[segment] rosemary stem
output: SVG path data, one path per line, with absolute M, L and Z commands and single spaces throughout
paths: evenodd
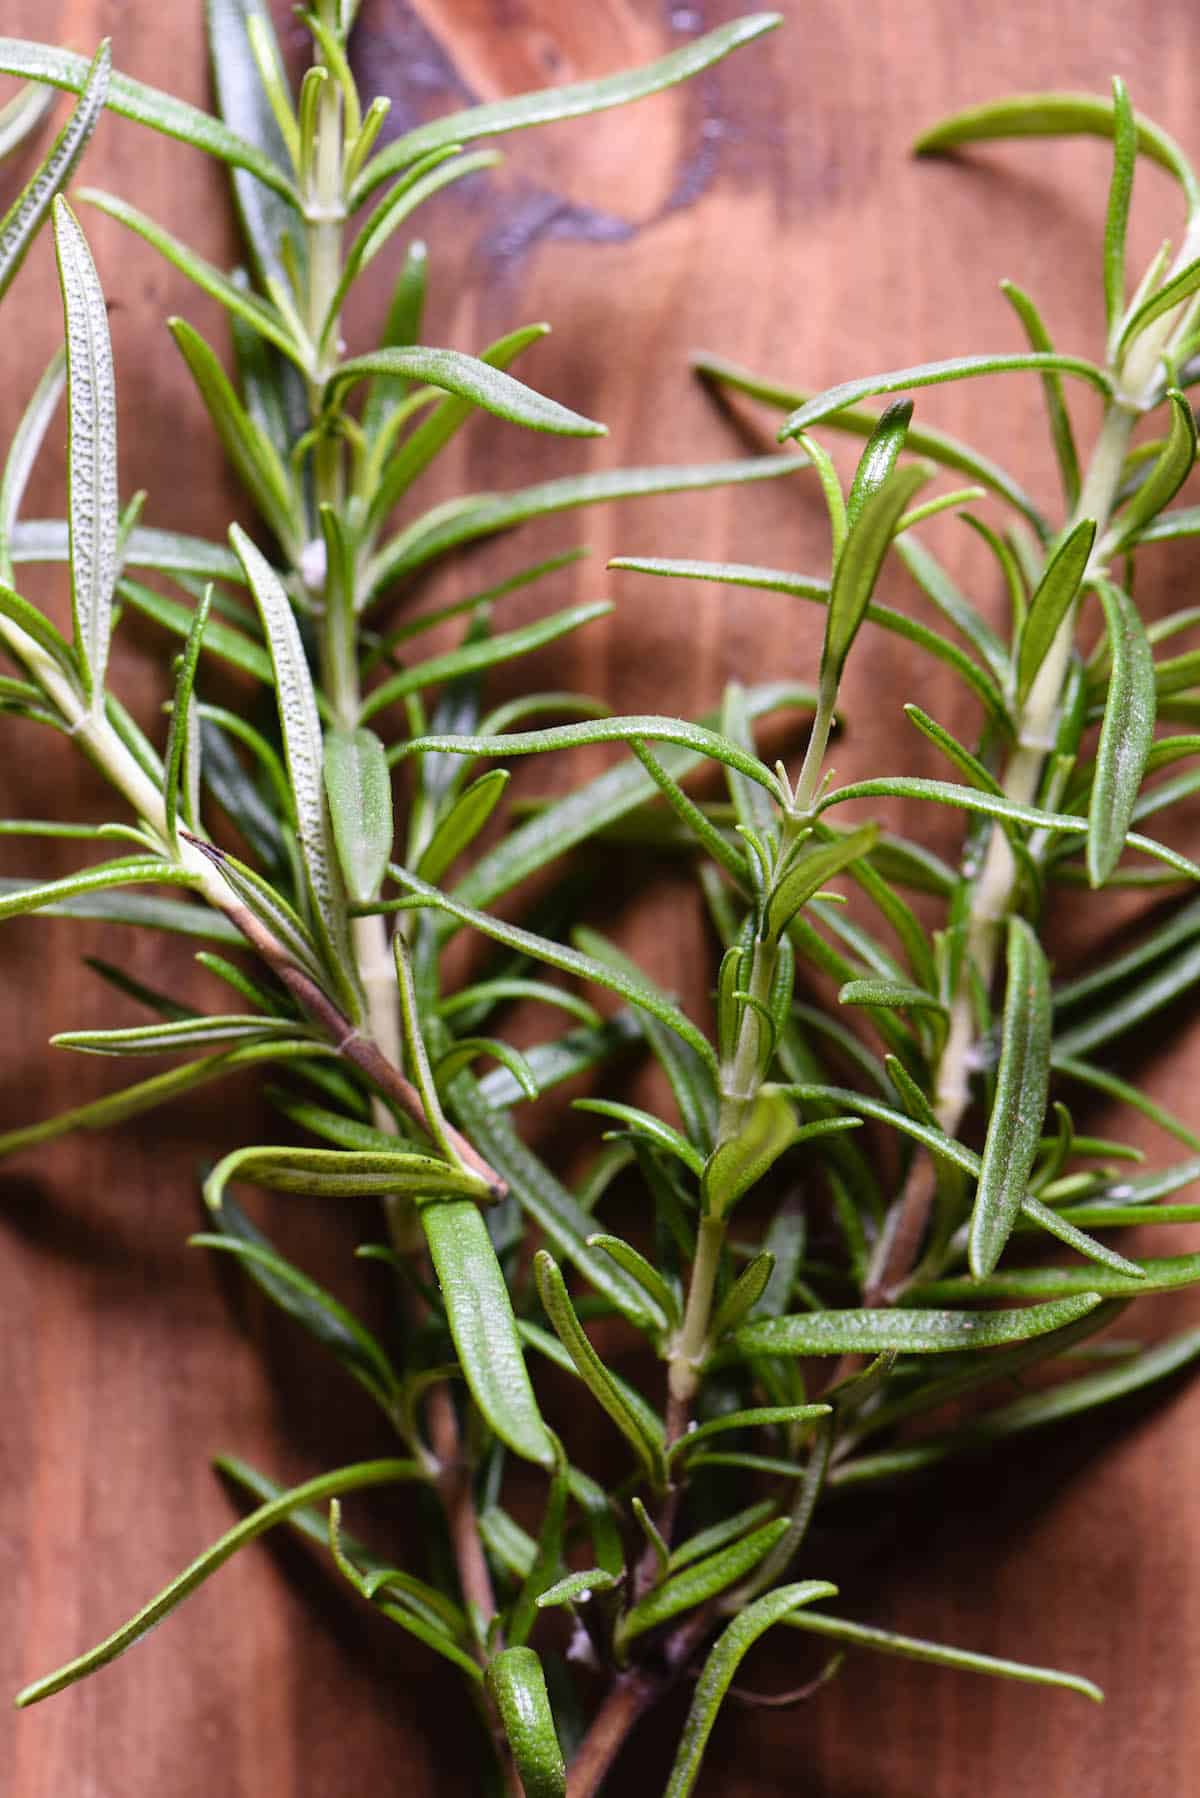
M 314 486 L 317 503 L 341 511 L 344 485 L 342 441 L 333 430 L 323 430 L 321 387 L 340 355 L 337 320 L 328 318 L 341 278 L 343 201 L 342 101 L 332 72 L 320 95 L 315 164 L 315 217 L 309 224 L 309 321 L 314 343 L 327 342 L 324 361 L 310 385 L 310 402 L 318 429 L 314 457 Z M 462 1437 L 450 1387 L 442 1382 L 428 1391 L 427 1414 L 431 1444 L 438 1469 L 434 1484 L 445 1519 L 462 1597 L 473 1621 L 476 1655 L 481 1667 L 500 1644 L 486 1640 L 497 1611 L 492 1579 L 478 1526 L 470 1467 L 464 1459 Z M 403 1066 L 404 1056 L 396 976 L 385 920 L 378 915 L 352 919 L 350 943 L 365 996 L 370 1037 L 382 1061 L 397 1069 Z M 334 570 L 326 568 L 321 657 L 334 715 L 343 728 L 354 728 L 362 706 L 353 592 L 341 591 Z M 424 1239 L 417 1208 L 412 1199 L 384 1199 L 384 1211 L 393 1247 L 408 1258 L 423 1253 Z M 482 1707 L 509 1793 L 519 1798 L 520 1784 L 499 1720 L 486 1700 Z M 476 1170 L 488 1164 L 451 1128 L 450 1143 L 466 1164 Z M 378 1094 L 373 1101 L 374 1122 L 379 1129 L 394 1134 L 396 1122 L 388 1104 Z M 504 1188 L 492 1173 L 494 1191 Z
M 636 1722 L 656 1702 L 663 1690 L 662 1683 L 638 1669 L 618 1676 L 597 1713 L 580 1748 L 570 1766 L 567 1785 L 567 1798 L 595 1798 L 608 1771 Z
M 961 970 L 951 1002 L 949 1026 L 935 1076 L 934 1109 L 939 1126 L 949 1135 L 955 1134 L 968 1106 L 976 1043 L 972 973 L 986 989 L 994 978 L 1003 926 L 1013 907 L 1017 883 L 1017 865 L 1004 830 L 995 825 L 971 892 Z M 1048 756 L 1053 752 L 1059 711 L 1074 639 L 1076 608 L 1072 607 L 1063 621 L 1036 676 L 1018 722 L 1017 742 L 1002 781 L 1005 796 L 1018 804 L 1035 802 Z M 1084 579 L 1101 563 L 1108 521 L 1115 505 L 1130 436 L 1139 413 L 1135 407 L 1120 397 L 1109 404 L 1070 524 L 1088 517 L 1096 521 L 1096 540 Z M 892 1229 L 881 1237 L 879 1265 L 872 1269 L 865 1296 L 869 1305 L 894 1296 L 917 1263 L 936 1189 L 924 1158 L 916 1164 L 900 1200 Z
M 706 1348 L 718 1267 L 726 1231 L 724 1218 L 708 1214 L 699 1220 L 695 1259 L 692 1267 L 684 1319 L 672 1350 L 669 1366 L 669 1387 L 674 1400 L 686 1405 L 695 1394 Z
M 814 803 L 836 711 L 837 683 L 822 679 L 819 686 L 817 707 L 804 757 L 794 791 L 792 806 L 793 816 L 801 819 L 807 816 Z

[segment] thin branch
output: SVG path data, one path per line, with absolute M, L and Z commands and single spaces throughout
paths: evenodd
M 568 1773 L 567 1798 L 593 1798 L 635 1724 L 665 1690 L 665 1682 L 638 1670 L 619 1675 L 592 1723 Z
M 231 894 L 228 898 L 206 895 L 214 906 L 230 919 L 343 1058 L 356 1066 L 368 1081 L 429 1135 L 432 1134 L 419 1091 L 384 1054 L 372 1037 L 363 1034 L 314 980 L 293 963 L 268 929 Z M 462 1161 L 485 1181 L 490 1197 L 498 1201 L 507 1195 L 508 1185 L 462 1134 L 447 1123 L 442 1126 Z M 198 851 L 219 868 L 226 857 L 220 849 L 210 843 L 182 832 Z

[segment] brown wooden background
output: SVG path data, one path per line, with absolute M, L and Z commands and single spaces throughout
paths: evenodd
M 559 331 L 523 365 L 529 380 L 611 425 L 608 441 L 580 449 L 483 426 L 459 440 L 444 478 L 460 487 L 510 486 L 575 467 L 739 454 L 739 436 L 688 380 L 686 353 L 702 346 L 808 386 L 944 354 L 1018 343 L 996 281 L 1005 273 L 1035 291 L 1062 346 L 1095 353 L 1106 157 L 1095 144 L 1012 146 L 951 163 L 914 164 L 905 154 L 913 132 L 948 110 L 1026 86 L 1102 88 L 1119 71 L 1142 107 L 1200 152 L 1194 81 L 1200 26 L 1191 0 L 862 3 L 784 0 L 787 28 L 687 89 L 602 120 L 512 139 L 505 168 L 446 197 L 425 220 L 435 246 L 430 340 L 473 349 L 527 318 L 550 317 Z M 713 1741 L 700 1791 L 743 1798 L 1172 1798 L 1194 1791 L 1200 1691 L 1200 1387 L 1191 1385 L 1148 1411 L 1029 1440 L 1018 1454 L 856 1514 L 859 1548 L 823 1541 L 846 1572 L 846 1602 L 881 1624 L 1086 1672 L 1109 1690 L 1107 1705 L 859 1656 L 811 1705 L 784 1714 L 728 1711 Z M 277 1326 L 183 1240 L 197 1220 L 196 1171 L 251 1124 L 250 1099 L 226 1089 L 103 1138 L 75 1140 L 0 1169 L 0 1691 L 9 1692 L 102 1636 L 229 1523 L 230 1506 L 206 1459 L 228 1448 L 290 1478 L 383 1448 L 375 1420 L 286 1326 Z M 422 1798 L 471 1792 L 470 1732 L 454 1678 L 368 1616 L 301 1550 L 256 1547 L 135 1652 L 81 1688 L 0 1727 L 0 1789 L 16 1798 L 328 1798 L 369 1790 Z M 602 571 L 617 550 L 735 557 L 819 570 L 824 547 L 814 490 L 802 481 L 568 519 L 540 532 L 539 547 L 589 539 L 594 559 L 554 600 L 611 593 L 621 613 L 545 658 L 546 684 L 590 686 L 630 709 L 701 710 L 727 679 L 812 670 L 816 621 L 766 596 L 644 585 Z M 652 0 L 364 0 L 357 54 L 366 87 L 391 94 L 398 119 L 641 60 L 734 13 L 729 0 L 674 7 Z M 149 521 L 219 535 L 237 507 L 161 319 L 179 309 L 215 335 L 214 312 L 146 248 L 93 216 L 86 221 L 110 299 L 121 395 L 123 491 L 150 488 Z M 4 1128 L 106 1089 L 112 1069 L 45 1049 L 51 1030 L 111 1021 L 111 1002 L 78 953 L 129 955 L 143 977 L 192 980 L 183 948 L 32 921 L 7 926 L 0 943 L 5 1001 L 0 1108 Z M 206 79 L 199 0 L 7 0 L 3 29 L 87 49 L 111 31 L 120 68 L 204 103 Z M 194 154 L 111 119 L 88 154 L 87 180 L 117 189 L 220 261 L 234 255 L 220 172 Z M 965 730 L 970 711 L 890 640 L 865 635 L 853 657 L 842 771 L 934 770 L 898 709 L 909 696 Z M 933 395 L 921 414 L 1014 461 L 1042 494 L 1052 487 L 1035 383 L 1024 378 Z M 98 782 L 27 727 L 4 728 L 4 813 L 104 816 Z M 50 247 L 41 243 L 4 312 L 0 406 L 6 431 L 60 334 Z M 681 888 L 668 881 L 651 898 L 602 897 L 597 914 L 652 956 L 660 977 L 687 990 L 699 936 Z M 1180 1016 L 1149 1061 L 1155 1091 L 1194 1118 L 1200 1037 Z M 159 642 L 130 622 L 114 655 L 120 690 L 151 717 Z M 329 1273 L 330 1223 L 298 1205 L 285 1214 L 289 1243 L 348 1291 L 344 1231 Z M 650 1729 L 613 1784 L 641 1798 L 662 1789 L 668 1731 Z M 1138 255 L 1180 227 L 1165 180 L 1142 174 Z M 761 1687 L 789 1685 L 812 1664 L 789 1636 L 747 1671 Z M 1130 909 L 1118 903 L 1089 924 L 1079 900 L 1057 920 L 1064 961 Z M 1188 590 L 1189 556 L 1159 551 L 1145 603 L 1154 610 Z M 478 584 L 535 553 L 529 537 L 474 558 Z M 8 846 L 4 871 L 66 869 L 74 857 Z M 1147 1309 L 1150 1330 L 1200 1315 L 1187 1299 Z M 417 1529 L 412 1511 L 375 1504 L 377 1528 Z M 44 476 L 34 510 L 62 507 L 60 477 Z M 1171 839 L 1200 851 L 1195 812 Z M 546 765 L 528 778 L 560 787 L 565 773 Z

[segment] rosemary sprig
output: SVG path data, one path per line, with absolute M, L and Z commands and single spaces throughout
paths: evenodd
M 114 839 L 119 852 L 62 880 L 6 879 L 0 915 L 92 916 L 213 939 L 203 964 L 237 993 L 236 1009 L 209 1015 L 105 962 L 96 971 L 155 1015 L 134 1029 L 64 1032 L 59 1047 L 108 1054 L 201 1052 L 197 1059 L 0 1139 L 1 1152 L 134 1115 L 221 1076 L 265 1064 L 273 1103 L 306 1140 L 238 1146 L 209 1175 L 203 1246 L 228 1257 L 374 1398 L 403 1453 L 321 1473 L 289 1490 L 236 1461 L 218 1464 L 258 1507 L 105 1641 L 19 1695 L 38 1701 L 121 1653 L 237 1549 L 283 1521 L 321 1544 L 350 1590 L 459 1671 L 488 1736 L 491 1774 L 515 1794 L 593 1794 L 638 1717 L 699 1666 L 667 1794 L 693 1791 L 718 1710 L 752 1642 L 782 1623 L 839 1643 L 1100 1696 L 1087 1678 L 920 1641 L 824 1610 L 837 1586 L 798 1574 L 813 1519 L 841 1488 L 894 1479 L 1150 1387 L 1195 1360 L 1196 1332 L 1079 1375 L 1067 1359 L 1138 1295 L 1200 1281 L 1200 1254 L 1145 1258 L 1116 1250 L 1109 1231 L 1200 1216 L 1174 1198 L 1200 1175 L 1196 1133 L 1092 1058 L 1200 976 L 1194 899 L 1120 957 L 1056 989 L 1041 938 L 1048 892 L 1145 880 L 1190 888 L 1200 869 L 1182 850 L 1134 828 L 1195 791 L 1200 736 L 1156 734 L 1159 721 L 1195 721 L 1200 660 L 1174 643 L 1195 612 L 1142 625 L 1130 575 L 1142 543 L 1200 533 L 1200 513 L 1173 503 L 1196 458 L 1187 389 L 1200 365 L 1200 186 L 1180 148 L 1114 98 L 1017 98 L 951 120 L 920 141 L 926 153 L 991 136 L 1090 132 L 1113 140 L 1113 176 L 1101 264 L 1107 328 L 1099 356 L 1058 352 L 1031 297 L 1008 290 L 1030 348 L 914 366 L 806 396 L 704 356 L 703 378 L 786 411 L 780 456 L 714 465 L 572 474 L 513 493 L 469 495 L 390 524 L 433 460 L 477 411 L 571 439 L 603 428 L 510 372 L 542 327 L 513 331 L 476 357 L 422 343 L 425 248 L 401 256 L 383 341 L 353 354 L 340 337 L 347 297 L 424 198 L 494 160 L 475 140 L 620 104 L 696 73 L 778 22 L 763 14 L 723 27 L 632 74 L 492 103 L 377 145 L 386 105 L 358 93 L 347 52 L 354 0 L 321 0 L 305 18 L 314 57 L 295 95 L 260 0 L 210 0 L 219 119 L 77 55 L 0 39 L 0 69 L 78 95 L 64 131 L 0 228 L 0 293 L 51 218 L 67 342 L 35 387 L 0 476 L 0 711 L 66 733 L 112 787 L 122 814 L 104 830 L 14 818 L 0 833 Z M 816 577 L 756 566 L 622 556 L 614 569 L 742 585 L 827 609 L 819 665 L 723 695 L 703 720 L 620 713 L 557 689 L 487 706 L 486 673 L 584 627 L 607 608 L 568 606 L 511 631 L 493 629 L 493 607 L 570 560 L 559 556 L 432 612 L 400 607 L 426 571 L 464 545 L 576 506 L 779 476 L 816 479 L 829 515 L 831 566 Z M 235 379 L 187 320 L 170 321 L 174 339 L 262 528 L 214 545 L 147 527 L 116 487 L 116 387 L 102 286 L 80 223 L 62 195 L 105 104 L 228 164 L 255 277 L 230 276 L 115 195 L 81 195 L 168 259 L 230 316 Z M 613 837 L 671 848 L 694 866 L 717 935 L 715 1032 L 577 914 L 569 890 L 519 925 L 497 903 L 574 848 Z M 915 703 L 906 717 L 949 763 L 942 781 L 890 774 L 833 788 L 826 755 L 857 633 L 878 625 L 957 676 L 983 708 L 979 738 L 964 743 Z M 398 1354 L 248 1220 L 238 1185 L 382 1203 L 387 1235 L 362 1251 L 393 1266 L 408 1327 Z M 1062 520 L 1046 518 L 1015 471 L 913 420 L 924 387 L 1002 371 L 1038 375 L 1063 488 Z M 604 1140 L 576 1191 L 522 1141 L 518 1105 L 632 1051 L 657 1060 L 673 1095 L 666 1117 L 600 1090 L 581 1102 Z M 108 656 L 120 601 L 181 639 L 161 753 L 111 690 Z M 400 1567 L 342 1529 L 341 1493 L 416 1482 L 438 1502 L 446 1556 L 416 1542 Z M 1126 232 L 1139 153 L 1175 175 L 1187 210 L 1180 251 L 1126 292 Z M 502 809 L 508 773 L 473 764 L 616 741 L 630 759 L 525 817 Z M 1006 634 L 941 569 L 920 531 L 949 508 L 967 515 L 997 560 L 1012 606 Z M 1066 1102 L 1080 1083 L 1126 1102 L 1194 1152 L 1166 1169 L 1128 1174 L 1129 1149 L 1082 1132 Z M 623 1446 L 622 1482 L 605 1494 L 544 1422 L 545 1382 L 564 1378 Z M 958 868 L 839 807 L 900 796 L 960 810 L 965 845 Z M 23 522 L 22 494 L 65 388 L 70 432 L 68 518 Z M 562 1745 L 571 1672 L 555 1654 L 552 1612 L 563 1608 L 603 1692 L 569 1764 Z M 64 564 L 73 602 L 70 642 L 13 585 L 33 558 Z M 588 1329 L 598 1316 L 645 1340 L 659 1366 L 643 1390 L 621 1375 Z M 812 720 L 798 767 L 763 761 L 755 729 L 783 707 Z M 228 663 L 274 698 L 269 721 L 205 699 L 215 663 Z M 638 1181 L 652 1227 L 630 1242 L 595 1217 L 616 1178 Z M 446 988 L 446 948 L 467 929 L 489 942 L 491 962 L 465 989 Z M 935 630 L 879 598 L 900 557 L 938 611 Z M 522 1051 L 506 1040 L 506 1006 L 548 1001 L 552 1034 Z M 909 1434 L 911 1421 L 992 1386 L 1003 1400 L 938 1433 Z M 509 1513 L 514 1457 L 546 1481 L 535 1535 Z M 1074 381 L 1101 395 L 1103 420 L 1082 454 L 1068 402 Z M 463 616 L 454 649 L 401 662 L 424 631 Z M 814 1196 L 840 1236 L 838 1260 L 808 1253 Z M 0 118 L 0 138 L 18 142 L 40 114 L 27 95 Z M 849 481 L 824 441 L 829 431 L 866 440 Z M 752 1192 L 770 1214 L 759 1239 L 730 1235 Z M 607 1018 L 555 975 L 607 990 L 621 1008 Z M 1007 1381 L 1042 1366 L 1062 1376 L 1013 1400 Z M 727 783 L 717 802 L 685 784 L 706 763 Z M 834 983 L 833 1005 L 811 1004 L 810 976 Z M 1100 636 L 1086 660 L 1079 646 L 1085 607 Z M 813 1358 L 830 1369 L 814 1401 L 804 1374 Z M 218 842 L 216 805 L 239 835 Z M 928 929 L 913 896 L 941 907 Z M 1036 1234 L 1057 1259 L 1026 1258 Z

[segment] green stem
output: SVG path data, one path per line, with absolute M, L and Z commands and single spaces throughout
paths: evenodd
M 723 1072 L 721 1083 L 721 1102 L 717 1134 L 718 1145 L 737 1137 L 761 1085 L 764 1057 L 763 1038 L 767 1031 L 766 1021 L 753 1005 L 743 1005 L 733 1060 L 727 1075 Z M 768 1008 L 777 962 L 777 945 L 773 939 L 759 939 L 754 943 L 750 979 L 746 990 L 759 1006 Z
M 669 1382 L 672 1398 L 679 1404 L 689 1404 L 699 1384 L 700 1371 L 706 1354 L 708 1333 L 720 1256 L 724 1243 L 726 1226 L 723 1218 L 711 1215 L 700 1218 L 695 1258 L 692 1267 L 684 1319 L 672 1348 L 669 1364 Z M 677 1427 L 676 1436 L 683 1433 Z
M 813 806 L 820 782 L 822 768 L 836 712 L 837 683 L 821 679 L 817 706 L 804 758 L 794 791 L 791 813 L 796 824 L 807 817 Z M 788 833 L 785 821 L 785 844 Z
M 951 1002 L 948 1032 L 935 1074 L 934 1109 L 938 1124 L 949 1135 L 956 1134 L 970 1101 L 970 1079 L 977 1045 L 971 971 L 986 989 L 994 978 L 1004 924 L 1013 908 L 1018 879 L 1017 865 L 1004 830 L 998 825 L 992 829 L 984 859 L 971 891 L 961 972 Z M 1053 751 L 1060 707 L 1074 639 L 1076 610 L 1073 606 L 1063 621 L 1038 672 L 1017 722 L 1017 742 L 1002 781 L 1004 795 L 1018 804 L 1031 804 L 1037 799 L 1048 755 Z M 917 1262 L 934 1199 L 935 1183 L 924 1157 L 916 1165 L 879 1246 L 864 1294 L 869 1305 L 893 1297 Z M 1106 412 L 1070 526 L 1086 517 L 1096 520 L 1096 540 L 1084 579 L 1101 564 L 1107 525 L 1113 511 L 1137 410 L 1120 398 Z
M 464 1461 L 461 1434 L 450 1388 L 443 1383 L 429 1390 L 428 1416 L 438 1475 L 435 1484 L 443 1509 L 463 1597 L 484 1632 L 496 1615 L 496 1602 L 476 1515 L 470 1466 Z M 309 268 L 308 319 L 314 343 L 319 343 L 342 276 L 343 189 L 342 98 L 332 77 L 320 95 L 313 190 L 308 232 Z M 404 1058 L 397 979 L 385 918 L 365 915 L 351 921 L 351 946 L 366 999 L 369 1032 L 385 1058 L 398 1068 Z M 333 714 L 342 728 L 354 728 L 362 705 L 353 586 L 344 591 L 334 570 L 326 569 L 320 662 Z M 326 331 L 327 363 L 315 371 L 309 390 L 315 432 L 314 487 L 318 506 L 327 505 L 341 519 L 345 494 L 343 440 L 323 414 L 323 385 L 340 360 L 341 348 L 336 318 Z M 424 1237 L 414 1201 L 394 1198 L 383 1201 L 389 1234 L 396 1250 L 409 1257 L 423 1253 Z M 487 1702 L 483 1707 L 508 1792 L 519 1798 L 520 1783 L 498 1719 Z M 382 1097 L 372 1100 L 376 1127 L 395 1134 L 395 1118 Z M 455 1159 L 460 1138 L 454 1131 L 446 1151 Z M 478 1654 L 482 1665 L 488 1656 L 481 1644 Z

